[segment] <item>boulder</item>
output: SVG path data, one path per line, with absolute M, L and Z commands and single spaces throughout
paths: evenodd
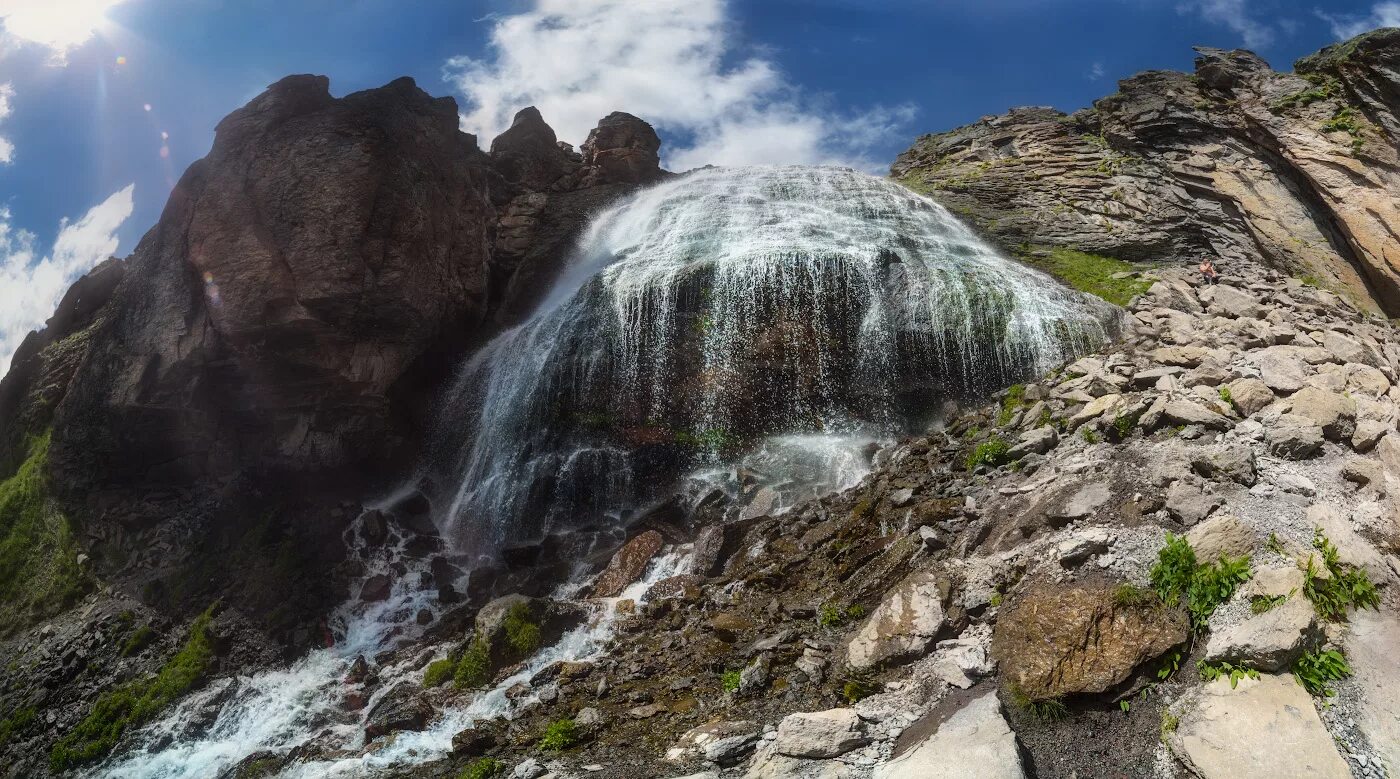
M 1239 679 L 1236 686 L 1224 676 L 1206 684 L 1191 702 L 1167 740 L 1172 751 L 1200 779 L 1350 779 L 1352 774 L 1318 715 L 1310 695 L 1289 675 L 1264 675 L 1257 679 Z
M 1155 362 L 1160 364 L 1185 368 L 1193 368 L 1199 365 L 1210 354 L 1209 349 L 1195 346 L 1170 346 L 1154 349 L 1149 356 Z
M 1313 605 L 1299 590 L 1291 595 L 1284 595 L 1285 600 L 1262 613 L 1253 615 L 1243 621 L 1212 633 L 1207 644 L 1205 658 L 1210 663 L 1226 662 L 1263 671 L 1283 671 L 1289 669 L 1305 650 L 1320 643 L 1322 636 Z
M 1232 424 L 1229 419 L 1196 403 L 1182 399 L 1168 401 L 1162 410 L 1162 418 L 1167 424 L 1184 425 L 1199 425 L 1205 428 L 1215 430 L 1224 430 L 1229 428 Z
M 1078 531 L 1056 544 L 1055 555 L 1061 565 L 1071 568 L 1085 561 L 1092 556 L 1106 552 L 1116 539 L 1110 531 L 1101 527 L 1092 527 Z
M 1355 429 L 1350 438 L 1350 443 L 1353 449 L 1360 453 L 1370 452 L 1386 434 L 1395 429 L 1394 425 L 1375 420 L 1364 419 L 1357 422 Z
M 1322 341 L 1322 348 L 1327 350 L 1339 363 L 1357 363 L 1372 366 L 1378 366 L 1379 358 L 1373 349 L 1356 339 L 1343 334 L 1335 330 L 1328 330 L 1324 335 Z
M 994 672 L 996 664 L 991 661 L 984 641 L 976 638 L 958 638 L 938 642 L 932 670 L 935 675 L 949 684 L 965 690 Z
M 1253 378 L 1241 378 L 1228 384 L 1232 403 L 1242 416 L 1249 417 L 1270 405 L 1276 398 L 1272 389 L 1261 380 Z
M 1227 478 L 1245 486 L 1253 486 L 1257 480 L 1256 460 L 1252 448 L 1243 444 L 1232 443 L 1219 445 L 1194 453 L 1191 461 L 1192 469 L 1205 478 Z
M 1115 603 L 1114 588 L 1105 583 L 1064 585 L 1044 585 L 1029 592 L 1000 614 L 993 633 L 992 656 L 997 662 L 1003 679 L 1021 694 L 1035 701 L 1082 693 L 1102 693 L 1125 681 L 1139 664 L 1154 659 L 1187 639 L 1188 627 L 1185 611 L 1154 606 L 1131 606 Z
M 627 587 L 641 578 L 651 560 L 664 544 L 664 539 L 658 531 L 648 530 L 631 539 L 616 552 L 605 569 L 595 581 L 592 593 L 594 597 L 607 598 L 618 597 Z
M 1186 539 L 1193 549 L 1199 562 L 1208 563 L 1218 560 L 1221 556 L 1238 557 L 1252 554 L 1257 544 L 1253 531 L 1236 517 L 1229 514 L 1220 514 L 1210 518 L 1191 528 L 1186 534 Z
M 1122 396 L 1117 394 L 1108 394 L 1093 399 L 1067 420 L 1067 428 L 1074 431 L 1084 424 L 1114 411 L 1122 401 Z
M 806 758 L 833 758 L 869 743 L 864 726 L 853 708 L 839 708 L 819 712 L 790 714 L 780 722 L 774 747 L 778 753 L 789 757 Z
M 1166 493 L 1165 506 L 1168 513 L 1184 525 L 1190 527 L 1203 520 L 1222 504 L 1222 499 L 1217 495 L 1203 491 L 1200 487 L 1183 480 L 1172 484 Z
M 1111 493 L 1107 484 L 1100 482 L 1094 482 L 1081 487 L 1070 495 L 1063 505 L 1048 512 L 1049 517 L 1059 524 L 1091 516 L 1101 508 L 1111 497 Z
M 1310 418 L 1292 414 L 1284 414 L 1266 428 L 1265 435 L 1271 454 L 1289 459 L 1301 460 L 1312 456 L 1320 450 L 1323 442 L 1322 429 L 1313 422 Z
M 423 698 L 421 689 L 417 684 L 402 680 L 382 696 L 371 708 L 365 720 L 365 738 L 370 740 L 399 731 L 419 731 L 425 728 L 428 721 L 433 716 L 433 709 Z
M 847 664 L 856 669 L 868 669 L 925 655 L 945 625 L 946 585 L 932 569 L 925 569 L 914 573 L 890 590 L 879 606 L 874 610 L 846 645 Z
M 1303 361 L 1296 346 L 1274 346 L 1259 351 L 1253 360 L 1259 371 L 1262 383 L 1270 390 L 1286 394 L 1295 392 L 1304 386 L 1306 377 Z
M 382 574 L 377 574 L 367 578 L 361 586 L 359 599 L 364 602 L 380 602 L 388 599 L 392 591 L 392 581 L 388 575 Z
M 1028 431 L 1022 434 L 1018 442 L 1011 447 L 1008 453 L 1011 459 L 1016 460 L 1032 453 L 1043 454 L 1054 448 L 1059 443 L 1059 437 L 1057 432 L 1052 426 L 1046 425 Z
M 1333 392 L 1309 386 L 1301 389 L 1288 399 L 1287 408 L 1291 414 L 1305 418 L 1321 428 L 1324 437 L 1333 441 L 1347 441 L 1355 431 L 1356 413 L 1356 403 L 1350 398 Z
M 892 759 L 874 770 L 871 779 L 1023 779 L 1027 776 L 1015 736 L 1002 713 L 995 691 L 989 690 L 966 704 L 940 724 L 933 733 L 902 752 L 897 752 Z
M 1256 297 L 1248 292 L 1234 287 L 1221 285 L 1211 288 L 1214 294 L 1208 310 L 1212 313 L 1234 318 L 1244 318 L 1249 319 L 1258 318 L 1263 315 L 1263 308 Z
M 722 721 L 718 720 L 695 727 L 681 735 L 672 747 L 667 750 L 665 757 L 667 761 L 682 762 L 700 759 L 708 759 L 721 762 L 708 756 L 712 754 L 718 757 L 739 757 L 740 753 L 750 752 L 762 733 L 762 728 L 752 721 Z M 746 744 L 747 748 L 739 748 L 737 744 Z
M 1393 574 L 1384 556 L 1376 548 L 1357 532 L 1351 521 L 1334 506 L 1326 504 L 1315 504 L 1308 509 L 1306 519 L 1316 530 L 1321 530 L 1336 548 L 1340 562 L 1364 570 L 1373 583 L 1381 585 L 1390 580 Z

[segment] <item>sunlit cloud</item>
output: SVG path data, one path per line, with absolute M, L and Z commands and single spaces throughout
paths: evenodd
M 1087 79 L 1091 81 L 1097 81 L 1102 79 L 1106 73 L 1104 66 L 1101 62 L 1094 62 L 1086 76 Z
M 1269 23 L 1261 20 L 1249 6 L 1248 0 L 1186 0 L 1177 7 L 1181 13 L 1198 15 L 1206 22 L 1226 27 L 1239 35 L 1244 45 L 1252 49 L 1260 49 L 1270 46 L 1276 38 L 1276 31 Z
M 507 127 L 516 111 L 528 105 L 536 105 L 561 139 L 578 145 L 602 117 L 615 110 L 630 112 L 656 125 L 672 139 L 664 162 L 675 171 L 706 164 L 844 163 L 873 169 L 865 153 L 875 141 L 899 131 L 913 116 L 912 106 L 842 111 L 791 84 L 772 60 L 734 48 L 725 0 L 538 0 L 530 11 L 491 18 L 490 46 L 484 58 L 457 57 L 448 62 L 445 73 L 467 99 L 462 124 L 485 144 Z
M 28 333 L 43 326 L 68 288 L 80 276 L 118 250 L 117 231 L 132 213 L 134 185 L 129 185 L 110 196 L 75 222 L 63 219 L 49 256 L 39 258 L 34 233 L 13 227 L 9 208 L 0 207 L 0 376 L 6 372 L 15 351 Z
M 48 48 L 56 62 L 63 63 L 68 52 L 86 42 L 111 23 L 107 16 L 109 9 L 127 0 L 0 0 L 0 22 L 5 36 Z
M 14 90 L 11 82 L 0 83 L 0 124 L 13 112 L 12 101 L 14 94 Z M 9 164 L 13 159 L 15 150 L 13 143 L 4 136 L 0 134 L 0 164 Z
M 1333 34 L 1339 39 L 1347 39 L 1371 30 L 1383 27 L 1400 27 L 1400 2 L 1392 0 L 1374 4 L 1368 14 L 1353 15 L 1345 14 L 1333 14 L 1320 10 L 1316 11 L 1317 15 L 1330 24 Z

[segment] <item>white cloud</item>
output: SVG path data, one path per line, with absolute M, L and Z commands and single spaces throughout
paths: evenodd
M 60 64 L 66 61 L 66 53 L 87 41 L 110 24 L 106 15 L 108 10 L 127 0 L 0 0 L 0 17 L 5 37 L 44 46 L 51 50 L 55 63 Z
M 1240 35 L 1246 47 L 1257 50 L 1270 46 L 1275 38 L 1275 31 L 1268 23 L 1259 21 L 1252 15 L 1248 6 L 1248 0 L 1188 0 L 1177 7 L 1180 12 L 1198 14 L 1207 22 L 1224 26 Z
M 118 247 L 117 230 L 132 213 L 134 185 L 129 185 L 110 196 L 75 222 L 61 221 L 52 252 L 48 256 L 36 260 L 36 238 L 33 233 L 13 227 L 9 210 L 0 206 L 0 375 L 4 374 L 14 353 L 28 332 L 40 328 L 53 313 L 62 296 L 76 279 L 97 264 L 115 253 Z
M 10 82 L 0 83 L 0 122 L 4 121 L 13 111 L 11 101 L 14 94 L 13 86 Z M 0 136 L 0 164 L 8 164 L 13 161 L 14 149 L 13 143 L 4 136 Z
M 1315 13 L 1330 24 L 1334 35 L 1339 39 L 1347 39 L 1371 30 L 1383 27 L 1400 27 L 1400 2 L 1392 0 L 1373 5 L 1369 15 L 1332 15 L 1320 10 Z
M 725 165 L 834 162 L 870 166 L 862 152 L 912 118 L 913 107 L 874 107 L 857 113 L 838 111 L 792 85 L 773 62 L 759 55 L 746 56 L 731 45 L 725 0 L 538 0 L 530 11 L 493 18 L 489 54 L 484 60 L 458 56 L 447 63 L 446 74 L 467 99 L 467 111 L 461 119 L 465 130 L 476 133 L 483 146 L 508 126 L 516 110 L 535 104 L 562 140 L 578 145 L 602 117 L 615 110 L 630 112 L 654 124 L 673 138 L 690 139 L 683 147 L 666 149 L 666 164 L 677 171 L 707 163 Z
M 1094 62 L 1086 76 L 1087 79 L 1091 81 L 1096 81 L 1102 79 L 1105 75 L 1105 68 L 1101 62 Z

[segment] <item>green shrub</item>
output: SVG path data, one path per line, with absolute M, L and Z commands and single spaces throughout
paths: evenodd
M 1344 619 L 1348 608 L 1379 608 L 1380 598 L 1375 586 L 1363 570 L 1341 562 L 1335 546 L 1319 528 L 1315 533 L 1313 544 L 1321 557 L 1329 575 L 1326 579 L 1320 575 L 1314 557 L 1310 557 L 1304 571 L 1304 592 L 1320 616 L 1332 620 Z
M 1236 687 L 1239 680 L 1246 677 L 1258 680 L 1259 672 L 1255 669 L 1224 663 L 1211 664 L 1201 659 L 1197 665 L 1199 675 L 1203 682 L 1210 682 L 1223 676 L 1228 677 L 1232 689 Z
M 983 464 L 993 467 L 1002 465 L 1009 461 L 1009 454 L 1010 446 L 1001 437 L 994 437 L 977 445 L 967 459 L 965 467 L 970 471 Z
M 155 676 L 125 684 L 103 693 L 94 704 L 89 714 L 54 744 L 50 754 L 51 768 L 56 772 L 94 761 L 109 753 L 125 731 L 146 723 L 202 680 L 214 657 L 210 626 L 217 603 L 199 616 L 191 625 L 187 642 L 175 655 L 170 658 Z
M 724 692 L 728 693 L 737 692 L 741 685 L 741 672 L 737 670 L 725 671 L 721 676 L 721 687 Z
M 1159 559 L 1150 572 L 1151 582 L 1162 602 L 1170 606 L 1176 605 L 1184 600 L 1194 629 L 1202 630 L 1218 606 L 1230 598 L 1238 587 L 1250 578 L 1250 561 L 1248 556 L 1237 558 L 1221 557 L 1217 563 L 1204 565 L 1197 563 L 1195 553 L 1184 537 L 1168 533 L 1167 542 L 1159 552 Z
M 1221 400 L 1227 404 L 1233 406 L 1233 400 L 1231 391 L 1228 386 L 1222 386 L 1218 388 L 1218 394 Z
M 539 746 L 542 750 L 556 752 L 567 750 L 577 745 L 581 739 L 576 723 L 571 719 L 562 719 L 552 723 L 547 727 L 543 736 L 540 740 Z
M 1296 662 L 1293 669 L 1295 677 L 1311 695 L 1322 697 L 1330 697 L 1335 694 L 1329 683 L 1351 676 L 1352 671 L 1343 654 L 1336 650 L 1305 652 Z
M 513 605 L 509 610 L 503 622 L 507 644 L 517 658 L 522 658 L 532 653 L 539 648 L 541 641 L 540 627 L 532 621 L 529 605 L 522 602 Z
M 152 642 L 156 635 L 155 631 L 148 625 L 142 625 L 128 638 L 121 649 L 120 656 L 125 657 L 137 654 Z
M 488 681 L 491 668 L 490 645 L 488 641 L 481 637 L 475 637 L 469 644 L 457 662 L 453 678 L 456 688 L 469 688 L 481 686 Z
M 460 774 L 458 779 L 490 779 L 504 773 L 506 769 L 505 764 L 498 760 L 490 757 L 484 757 L 475 761 Z
M 438 686 L 452 680 L 456 669 L 456 663 L 450 657 L 431 662 L 424 671 L 422 684 L 426 689 Z
M 1099 441 L 1099 435 L 1087 424 L 1080 429 L 1081 438 L 1087 443 L 1094 444 Z
M 1159 737 L 1162 743 L 1167 743 L 1170 735 L 1176 731 L 1180 722 L 1180 718 L 1173 714 L 1169 710 L 1163 709 L 1159 732 Z

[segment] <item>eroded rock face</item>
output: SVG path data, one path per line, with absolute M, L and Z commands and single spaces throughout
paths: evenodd
M 847 664 L 856 669 L 865 669 L 918 657 L 928 652 L 945 624 L 946 585 L 940 583 L 938 575 L 932 570 L 925 569 L 911 575 L 892 590 L 864 623 L 847 645 Z
M 526 312 L 552 281 L 589 213 L 637 186 L 661 178 L 655 132 L 636 117 L 613 114 L 597 132 L 589 161 L 559 145 L 538 112 L 527 108 L 486 154 L 459 128 L 455 101 L 428 96 L 408 78 L 341 98 L 331 96 L 327 78 L 305 75 L 285 78 L 220 123 L 210 154 L 183 174 L 159 222 L 126 261 L 104 264 L 75 285 L 46 330 L 29 338 L 0 390 L 0 470 L 13 467 L 17 440 L 53 425 L 50 468 L 70 515 L 80 519 L 98 569 L 154 592 L 191 592 L 180 571 L 198 566 L 202 583 L 263 576 L 247 560 L 230 560 L 226 550 L 248 547 L 261 560 L 259 545 L 285 544 L 303 552 L 295 567 L 308 581 L 272 581 L 263 595 L 239 596 L 253 612 L 274 608 L 281 592 L 331 594 L 318 574 L 338 560 L 340 531 L 353 514 L 340 504 L 397 477 L 402 463 L 420 448 L 435 395 L 465 354 Z M 257 525 L 271 511 L 280 518 L 271 533 Z
M 648 530 L 630 540 L 615 553 L 606 569 L 600 574 L 593 588 L 593 596 L 605 598 L 617 597 L 630 585 L 641 577 L 650 561 L 663 546 L 664 540 L 660 533 L 654 530 Z
M 1400 190 L 1396 148 L 1400 130 L 1399 33 L 1394 29 L 1372 32 L 1299 61 L 1294 74 L 1278 73 L 1251 52 L 1197 48 L 1196 75 L 1154 70 L 1120 81 L 1119 92 L 1069 116 L 1048 108 L 1022 108 L 941 134 L 922 137 L 892 165 L 892 174 L 916 189 L 931 192 L 1009 246 L 1065 246 L 1131 260 L 1195 262 L 1205 255 L 1218 258 L 1228 276 L 1232 260 L 1251 260 L 1317 278 L 1376 309 L 1400 312 L 1400 249 L 1394 238 L 1400 215 L 1394 193 Z M 1226 315 L 1250 317 L 1255 312 L 1249 302 L 1229 292 L 1217 304 Z M 1299 96 L 1327 84 L 1330 95 L 1316 100 Z
M 992 653 L 1006 682 L 1033 701 L 1074 694 L 1104 692 L 1125 681 L 1138 665 L 1157 657 L 1187 639 L 1187 618 L 1181 610 L 1155 607 L 1120 606 L 1114 603 L 1112 588 L 1106 585 L 1076 585 L 1068 586 L 1044 586 L 1027 594 L 999 616 L 993 636 Z

